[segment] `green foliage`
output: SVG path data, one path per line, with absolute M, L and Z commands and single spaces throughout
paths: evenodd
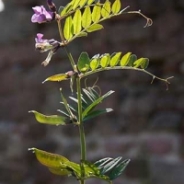
M 103 26 L 99 23 L 105 20 L 118 15 L 123 14 L 124 10 L 120 11 L 121 7 L 121 3 L 120 0 L 115 0 L 111 7 L 111 5 L 110 1 L 106 0 L 105 3 L 96 2 L 92 1 L 78 0 L 73 0 L 73 1 L 67 4 L 64 8 L 62 6 L 59 11 L 59 12 L 62 18 L 63 18 L 67 17 L 64 23 L 64 36 L 68 43 L 75 39 L 75 38 L 83 36 L 87 36 L 88 33 L 96 31 L 103 29 Z
M 124 170 L 128 164 L 130 160 L 122 160 L 122 157 L 118 157 L 114 159 L 112 158 L 105 158 L 98 161 L 94 163 L 94 164 L 87 161 L 82 162 L 82 163 L 84 167 L 85 175 L 83 176 L 85 179 L 92 178 L 97 178 L 108 181 L 111 181 L 118 177 Z M 80 164 L 78 164 L 74 162 L 69 161 L 66 157 L 56 154 L 48 152 L 35 148 L 31 148 L 28 150 L 32 150 L 35 154 L 37 159 L 40 163 L 48 168 L 51 173 L 58 175 L 64 175 L 76 177 L 78 179 L 82 178 L 81 173 L 81 169 Z

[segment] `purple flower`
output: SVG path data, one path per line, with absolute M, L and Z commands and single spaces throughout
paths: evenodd
M 63 45 L 59 42 L 53 39 L 43 39 L 43 37 L 44 35 L 40 33 L 38 33 L 36 38 L 35 39 L 35 43 L 36 41 L 35 45 L 36 49 L 40 51 L 41 52 L 45 52 L 49 51 L 48 55 L 45 61 L 41 63 L 45 66 L 48 65 L 52 57 L 56 52 L 60 46 L 61 46 Z
M 34 23 L 41 23 L 48 22 L 54 19 L 54 13 L 46 10 L 44 7 L 45 6 L 37 6 L 32 8 L 34 12 L 33 17 L 32 15 L 31 21 Z

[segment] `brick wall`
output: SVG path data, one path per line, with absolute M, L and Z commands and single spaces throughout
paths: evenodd
M 116 180 L 115 184 L 123 183 L 130 184 L 184 184 L 184 166 L 183 162 L 184 154 L 184 119 L 183 115 L 184 109 L 184 51 L 184 5 L 183 0 L 163 0 L 159 1 L 149 0 L 122 0 L 124 6 L 130 5 L 132 10 L 140 10 L 152 18 L 154 22 L 152 27 L 144 29 L 145 20 L 135 15 L 126 15 L 115 18 L 104 23 L 105 29 L 97 33 L 93 33 L 87 38 L 82 38 L 74 41 L 70 48 L 76 59 L 81 52 L 86 51 L 92 56 L 97 53 L 120 51 L 124 53 L 131 51 L 139 57 L 150 57 L 150 71 L 161 77 L 175 76 L 167 92 L 165 84 L 159 81 L 150 84 L 151 78 L 145 74 L 132 71 L 105 72 L 98 75 L 99 78 L 98 84 L 104 93 L 111 89 L 116 91 L 111 97 L 104 102 L 104 106 L 111 107 L 115 110 L 110 114 L 97 118 L 86 124 L 88 159 L 95 160 L 109 156 L 121 156 L 132 159 L 123 176 Z M 41 125 L 36 122 L 32 115 L 28 114 L 28 111 L 34 109 L 44 113 L 55 113 L 60 106 L 59 86 L 63 88 L 65 94 L 70 94 L 68 82 L 40 84 L 45 78 L 53 74 L 70 70 L 70 66 L 67 62 L 66 54 L 61 50 L 54 57 L 50 65 L 44 69 L 40 64 L 47 56 L 34 51 L 34 37 L 37 32 L 44 33 L 47 38 L 59 38 L 56 26 L 51 24 L 43 25 L 31 24 L 30 19 L 32 12 L 31 7 L 46 2 L 33 0 L 15 1 L 5 1 L 5 11 L 0 13 L 0 86 L 0 184 L 33 184 L 50 183 L 58 184 L 62 182 L 69 183 L 75 183 L 75 179 L 61 178 L 51 174 L 37 162 L 34 155 L 26 150 L 31 147 L 35 147 L 63 155 L 74 161 L 79 161 L 80 148 L 77 127 L 57 127 Z M 93 84 L 97 77 L 97 76 L 88 79 L 89 84 Z M 90 180 L 86 183 L 105 183 L 97 180 Z M 59 5 L 61 1 L 57 0 L 55 4 Z

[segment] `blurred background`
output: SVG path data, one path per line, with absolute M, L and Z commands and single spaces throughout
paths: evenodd
M 123 7 L 130 5 L 130 10 L 141 10 L 145 14 L 153 19 L 153 25 L 148 28 L 143 28 L 146 22 L 140 15 L 123 15 L 103 23 L 105 29 L 74 41 L 69 47 L 76 60 L 82 51 L 87 51 L 91 57 L 98 53 L 111 53 L 118 51 L 125 53 L 130 51 L 140 57 L 149 57 L 150 61 L 149 71 L 163 78 L 174 76 L 168 91 L 164 82 L 156 80 L 151 84 L 151 77 L 143 73 L 132 71 L 114 71 L 101 73 L 87 79 L 87 85 L 93 85 L 98 78 L 98 85 L 103 93 L 112 90 L 117 91 L 103 103 L 103 107 L 110 107 L 115 110 L 108 115 L 104 115 L 85 124 L 87 140 L 88 160 L 95 161 L 104 157 L 114 157 L 121 156 L 132 159 L 123 176 L 115 180 L 114 184 L 184 184 L 184 178 L 184 0 L 162 0 L 158 1 L 152 0 L 122 0 Z M 46 114 L 55 114 L 57 109 L 61 107 L 59 90 L 61 86 L 66 95 L 71 94 L 68 82 L 41 84 L 44 79 L 53 74 L 66 72 L 71 69 L 65 53 L 62 49 L 54 56 L 50 65 L 46 67 L 41 66 L 41 62 L 46 58 L 47 54 L 41 54 L 35 50 L 35 35 L 39 32 L 44 34 L 46 38 L 59 39 L 57 25 L 53 23 L 40 25 L 31 23 L 32 7 L 36 5 L 46 5 L 46 0 L 29 0 L 23 1 L 15 0 L 3 1 L 0 16 L 0 143 L 0 184 L 43 184 L 77 183 L 74 178 L 61 177 L 53 175 L 43 166 L 37 162 L 35 156 L 27 149 L 33 147 L 67 156 L 70 160 L 79 162 L 80 156 L 78 129 L 73 126 L 52 126 L 39 124 L 28 111 L 33 109 Z M 54 0 L 56 5 L 65 5 L 68 1 Z M 87 184 L 98 183 L 106 183 L 98 180 L 88 180 Z

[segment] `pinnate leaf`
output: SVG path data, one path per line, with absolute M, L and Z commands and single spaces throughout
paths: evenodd
M 106 53 L 107 54 L 103 54 L 101 57 L 100 62 L 101 67 L 104 68 L 108 66 L 109 64 L 110 58 L 110 54 Z
M 102 7 L 101 14 L 103 18 L 105 18 L 109 17 L 109 16 L 111 12 L 111 2 L 108 0 L 106 0 Z
M 131 52 L 129 52 L 123 56 L 120 61 L 120 65 L 122 66 L 126 66 L 129 62 L 130 56 L 131 56 Z
M 73 33 L 76 34 L 80 32 L 81 30 L 81 24 L 82 18 L 81 20 L 82 16 L 81 18 L 81 12 L 79 9 L 77 10 L 76 11 L 73 18 Z
M 116 52 L 118 53 L 113 54 L 110 61 L 110 66 L 112 67 L 117 65 L 119 61 L 120 55 L 121 57 L 121 52 Z
M 64 36 L 66 40 L 70 40 L 71 39 L 73 35 L 72 30 L 72 17 L 70 16 L 66 18 L 64 26 Z
M 137 60 L 134 62 L 134 67 L 138 68 L 139 67 L 143 69 L 146 69 L 149 63 L 149 59 L 147 58 L 141 58 Z
M 87 52 L 82 52 L 79 57 L 78 60 L 78 64 L 77 62 L 78 69 L 82 72 L 87 72 L 85 71 L 89 70 L 90 66 L 89 68 L 90 63 L 90 59 Z
M 91 18 L 91 11 L 89 6 L 87 7 L 86 7 L 82 16 L 82 25 L 85 29 L 86 28 L 90 26 L 92 21 Z
M 101 8 L 98 4 L 94 6 L 92 14 L 92 21 L 95 22 L 99 21 L 101 14 Z

